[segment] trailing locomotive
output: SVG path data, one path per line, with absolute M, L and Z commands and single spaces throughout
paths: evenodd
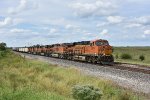
M 63 59 L 76 60 L 89 62 L 94 63 L 108 64 L 112 64 L 114 61 L 114 59 L 112 55 L 112 46 L 110 46 L 107 40 L 99 39 L 97 40 L 89 41 L 85 41 L 70 43 L 54 44 L 50 45 L 46 45 L 40 46 L 42 45 L 36 45 L 29 47 L 24 47 L 14 48 L 15 51 L 21 52 L 28 53 L 36 55 L 41 55 L 50 57 L 54 57 Z

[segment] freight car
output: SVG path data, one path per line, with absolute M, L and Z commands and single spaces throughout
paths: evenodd
M 36 45 L 29 47 L 20 48 L 16 48 L 17 51 L 27 53 L 38 55 L 53 57 L 64 59 L 75 60 L 88 62 L 95 63 L 108 64 L 112 64 L 114 61 L 114 59 L 112 55 L 112 46 L 110 46 L 107 40 L 99 39 L 97 40 L 89 41 L 85 41 L 70 43 L 54 44 L 50 45 L 46 45 L 40 46 L 42 45 Z

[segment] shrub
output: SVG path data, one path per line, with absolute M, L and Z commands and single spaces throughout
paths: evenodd
M 72 94 L 74 99 L 79 100 L 100 100 L 102 95 L 101 91 L 99 90 L 101 89 L 95 88 L 92 86 L 87 85 L 83 86 L 77 86 L 79 85 L 75 86 L 74 86 L 72 90 L 73 94 Z
M 121 59 L 132 59 L 132 56 L 129 54 L 122 54 L 121 57 Z
M 145 56 L 144 55 L 140 55 L 139 58 L 141 61 L 145 60 Z
M 116 54 L 115 57 L 117 60 L 119 58 L 118 54 Z

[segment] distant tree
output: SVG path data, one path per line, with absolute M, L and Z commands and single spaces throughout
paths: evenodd
M 140 55 L 139 58 L 141 61 L 145 60 L 145 56 L 144 55 Z
M 6 51 L 6 45 L 7 47 L 6 43 L 2 43 L 4 42 L 0 43 L 0 50 L 4 51 L 5 49 Z

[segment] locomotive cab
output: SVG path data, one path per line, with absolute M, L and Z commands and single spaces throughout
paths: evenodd
M 107 40 L 103 40 L 99 39 L 100 40 L 95 40 L 90 42 L 90 46 L 91 46 L 98 49 L 96 49 L 97 51 L 97 53 L 95 54 L 102 55 L 111 55 L 112 53 L 112 48 L 109 44 Z

